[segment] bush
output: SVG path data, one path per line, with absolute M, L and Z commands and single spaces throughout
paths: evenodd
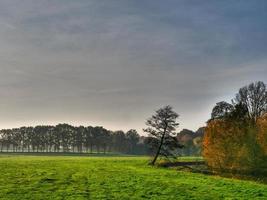
M 257 123 L 259 132 L 258 137 L 258 139 L 263 150 L 266 156 L 267 152 L 267 114 L 262 117 L 258 119 Z
M 258 119 L 256 123 L 249 123 L 245 121 L 232 120 L 222 119 L 217 119 L 209 121 L 206 128 L 204 137 L 203 142 L 203 156 L 206 161 L 208 166 L 214 171 L 227 172 L 250 173 L 262 173 L 267 166 L 267 162 L 266 158 L 267 154 L 267 116 Z

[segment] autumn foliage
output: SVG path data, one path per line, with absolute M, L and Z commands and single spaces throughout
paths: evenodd
M 267 155 L 267 117 L 263 118 L 260 118 L 255 126 L 248 124 L 241 123 L 233 121 L 229 121 L 221 119 L 210 121 L 207 126 L 205 132 L 203 143 L 203 155 L 209 167 L 216 171 L 246 172 L 251 172 L 260 171 L 266 167 L 267 163 L 266 157 Z
M 257 123 L 258 127 L 258 140 L 264 152 L 264 154 L 267 154 L 267 114 L 262 117 L 258 119 Z
M 203 141 L 203 156 L 205 159 L 207 164 L 213 171 L 247 173 L 266 173 L 267 165 L 267 96 L 267 92 L 265 84 L 257 82 L 240 89 L 236 102 L 238 103 L 232 105 L 224 102 L 217 103 L 213 110 L 212 119 L 208 121 Z M 239 98 L 242 94 L 242 98 Z

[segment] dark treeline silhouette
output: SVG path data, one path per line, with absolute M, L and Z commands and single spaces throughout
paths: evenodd
M 102 127 L 91 127 L 93 126 L 85 127 L 83 126 L 75 127 L 68 124 L 59 124 L 55 126 L 45 126 L 25 127 L 10 129 L 6 129 L 0 130 L 0 151 L 3 152 L 65 152 L 88 153 L 106 153 L 108 152 L 130 154 L 147 154 L 146 146 L 144 143 L 146 137 L 141 137 L 136 130 L 130 130 L 126 133 L 122 131 L 110 131 Z

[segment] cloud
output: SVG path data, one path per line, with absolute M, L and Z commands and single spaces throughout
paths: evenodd
M 1 0 L 0 5 L 0 106 L 2 113 L 0 119 L 4 127 L 28 123 L 56 123 L 60 121 L 102 124 L 114 129 L 141 128 L 144 120 L 159 106 L 171 103 L 181 115 L 182 127 L 193 128 L 203 125 L 209 116 L 211 107 L 219 100 L 231 97 L 240 86 L 255 80 L 266 80 L 266 55 L 267 49 L 266 40 L 267 26 L 265 9 L 267 5 L 265 1 L 250 2 L 246 1 L 211 1 L 201 2 L 190 0 L 145 1 L 105 0 L 100 2 L 96 0 L 84 1 L 57 0 L 53 1 L 15 0 Z

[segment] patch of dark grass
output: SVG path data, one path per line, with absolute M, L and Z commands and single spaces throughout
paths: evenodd
M 181 171 L 194 173 L 198 173 L 207 175 L 220 176 L 226 178 L 232 178 L 236 179 L 253 181 L 265 184 L 267 184 L 267 172 L 263 170 L 260 170 L 263 172 L 259 173 L 258 171 L 245 173 L 247 172 L 233 171 L 217 171 L 213 171 L 208 168 L 204 161 L 180 161 L 176 162 L 162 162 L 158 165 L 159 167 L 177 169 L 175 170 Z

